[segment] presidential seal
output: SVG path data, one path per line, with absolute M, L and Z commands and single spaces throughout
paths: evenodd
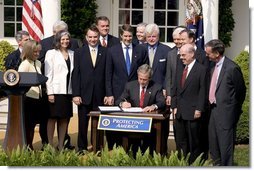
M 110 125 L 110 120 L 108 119 L 103 119 L 102 121 L 102 125 L 106 127 Z
M 10 86 L 14 86 L 15 85 L 19 82 L 20 78 L 19 74 L 16 70 L 12 69 L 10 69 L 6 71 L 3 76 L 3 79 L 6 84 Z

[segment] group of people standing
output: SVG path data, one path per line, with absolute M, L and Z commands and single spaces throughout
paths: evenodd
M 78 129 L 77 148 L 80 153 L 86 151 L 88 146 L 88 133 L 89 113 L 93 110 L 98 110 L 98 106 L 105 105 L 118 105 L 122 107 L 140 106 L 146 112 L 171 108 L 174 121 L 174 133 L 177 150 L 185 156 L 190 152 L 190 164 L 203 152 L 203 158 L 208 159 L 208 149 L 216 165 L 233 165 L 234 144 L 236 125 L 241 113 L 241 107 L 244 100 L 246 89 L 240 68 L 228 58 L 224 56 L 225 45 L 219 40 L 211 40 L 205 46 L 205 50 L 198 48 L 195 44 L 195 33 L 182 25 L 175 28 L 172 35 L 175 46 L 172 48 L 160 42 L 160 31 L 158 25 L 141 23 L 137 26 L 136 32 L 137 40 L 133 39 L 134 29 L 126 23 L 120 27 L 120 38 L 115 37 L 109 34 L 110 21 L 106 16 L 101 16 L 96 19 L 95 25 L 90 26 L 85 32 L 85 39 L 82 43 L 75 39 L 71 38 L 67 25 L 62 21 L 56 22 L 53 27 L 53 36 L 44 39 L 39 43 L 31 39 L 26 31 L 17 32 L 16 39 L 19 45 L 16 55 L 12 54 L 6 58 L 5 69 L 14 69 L 24 72 L 36 72 L 44 74 L 48 79 L 45 85 L 33 87 L 26 93 L 25 104 L 25 115 L 27 143 L 31 149 L 35 124 L 40 123 L 40 133 L 43 144 L 53 144 L 53 138 L 56 122 L 58 135 L 58 149 L 68 148 L 73 149 L 68 132 L 68 125 L 72 115 L 72 101 L 78 106 Z M 106 136 L 109 149 L 113 149 L 113 144 L 122 145 L 121 132 L 106 131 Z M 153 151 L 153 145 L 147 138 L 144 142 L 144 147 L 150 147 Z M 151 137 L 150 141 L 155 141 Z

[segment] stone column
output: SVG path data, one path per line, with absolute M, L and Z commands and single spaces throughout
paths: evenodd
M 219 16 L 219 0 L 201 0 L 202 4 L 204 20 L 204 33 L 205 43 L 212 39 L 217 39 L 218 37 L 218 28 L 219 20 L 218 22 Z
M 44 34 L 44 38 L 51 36 L 53 34 L 52 30 L 53 24 L 57 21 L 61 19 L 61 0 L 41 0 L 41 3 L 43 18 Z

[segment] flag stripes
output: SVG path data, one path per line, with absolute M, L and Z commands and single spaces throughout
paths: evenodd
M 42 39 L 43 39 L 44 33 L 42 21 L 42 12 L 40 2 L 40 0 L 24 0 L 23 4 L 22 17 L 22 30 L 24 30 L 28 31 L 30 35 L 34 40 L 39 41 Z

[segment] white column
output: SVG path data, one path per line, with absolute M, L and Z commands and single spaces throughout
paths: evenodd
M 202 4 L 203 11 L 204 23 L 204 37 L 205 43 L 211 40 L 212 39 L 218 39 L 218 27 L 219 21 L 218 23 L 219 15 L 219 0 L 201 0 Z
M 61 0 L 41 0 L 41 3 L 43 18 L 44 34 L 44 38 L 51 36 L 53 34 L 52 30 L 53 24 L 57 21 L 61 19 Z

